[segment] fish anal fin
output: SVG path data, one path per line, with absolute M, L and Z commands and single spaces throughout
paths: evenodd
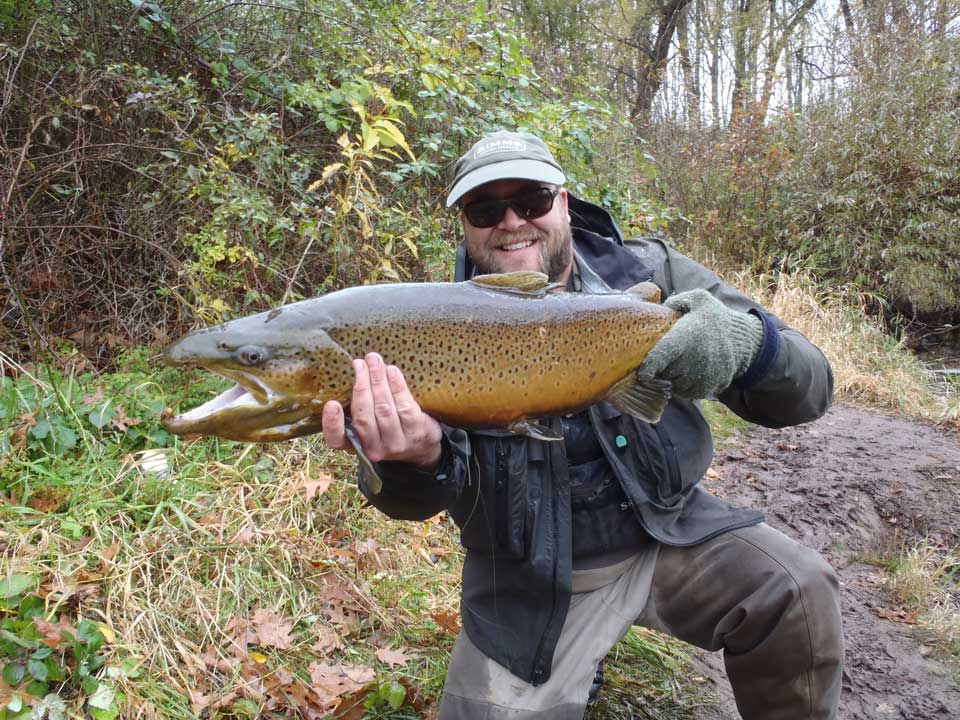
M 540 296 L 552 290 L 562 286 L 562 284 L 550 282 L 548 276 L 543 273 L 532 271 L 513 271 L 515 272 L 480 275 L 468 281 L 487 289 L 515 294 Z
M 645 281 L 631 287 L 624 292 L 637 295 L 642 299 L 648 302 L 660 304 L 662 295 L 660 287 L 654 283 L 649 281 Z
M 562 435 L 558 435 L 556 432 L 545 426 L 528 420 L 519 420 L 509 426 L 509 430 L 515 434 L 546 441 L 557 441 L 563 439 Z
M 635 372 L 631 372 L 611 388 L 604 399 L 618 409 L 644 422 L 655 423 L 659 421 L 671 394 L 671 382 L 657 378 L 639 377 Z

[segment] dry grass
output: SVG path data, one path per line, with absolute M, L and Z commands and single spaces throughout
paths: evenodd
M 956 671 L 960 674 L 960 574 L 960 555 L 956 548 L 948 548 L 939 543 L 926 540 L 896 552 L 883 565 L 887 570 L 886 587 L 896 598 L 926 637 L 927 641 L 935 646 Z
M 790 325 L 801 332 L 821 348 L 831 362 L 835 375 L 837 397 L 861 405 L 903 412 L 919 418 L 960 426 L 960 388 L 941 379 L 929 370 L 900 342 L 886 333 L 878 321 L 866 312 L 867 296 L 844 287 L 824 292 L 810 277 L 801 273 L 753 276 L 743 272 L 734 278 L 734 283 Z

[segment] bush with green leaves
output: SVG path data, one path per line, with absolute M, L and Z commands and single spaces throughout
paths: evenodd
M 92 720 L 112 720 L 117 717 L 124 698 L 116 683 L 116 679 L 134 677 L 138 674 L 136 660 L 108 667 L 104 636 L 97 624 L 89 620 L 74 622 L 62 614 L 55 623 L 49 617 L 51 611 L 42 597 L 34 593 L 38 579 L 26 573 L 9 573 L 0 583 L 0 658 L 3 681 L 7 688 L 0 712 L 0 720 L 24 720 L 38 718 L 61 720 L 69 717 L 68 704 L 73 704 L 78 696 L 85 698 L 83 703 Z
M 946 322 L 960 318 L 960 107 L 958 99 L 960 40 L 944 35 L 910 43 L 898 38 L 879 63 L 851 86 L 840 100 L 822 102 L 801 116 L 784 116 L 761 128 L 745 123 L 721 137 L 666 128 L 653 138 L 667 199 L 680 209 L 685 223 L 673 226 L 695 252 L 735 268 L 810 270 L 827 283 L 852 284 L 876 296 L 902 315 Z
M 628 227 L 645 232 L 663 227 L 669 211 L 646 196 L 644 184 L 655 174 L 650 158 L 634 140 L 632 129 L 593 87 L 580 93 L 551 86 L 532 66 L 529 46 L 508 14 L 493 12 L 485 0 L 451 4 L 439 0 L 366 3 L 344 0 L 317 4 L 237 4 L 190 1 L 105 0 L 94 4 L 52 0 L 28 0 L 0 17 L 10 44 L 0 47 L 0 77 L 15 77 L 17 90 L 0 124 L 8 144 L 12 187 L 5 253 L 17 285 L 16 303 L 8 305 L 0 337 L 21 359 L 36 351 L 29 343 L 31 321 L 39 335 L 83 337 L 82 350 L 102 367 L 114 361 L 116 344 L 149 343 L 158 326 L 177 330 L 358 283 L 449 277 L 459 233 L 457 219 L 442 203 L 450 165 L 481 133 L 500 128 L 532 130 L 542 135 L 570 175 L 573 190 L 613 208 Z

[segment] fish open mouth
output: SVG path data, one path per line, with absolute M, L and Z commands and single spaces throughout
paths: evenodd
M 206 370 L 237 383 L 232 387 L 197 407 L 168 419 L 164 423 L 167 428 L 176 433 L 208 432 L 207 424 L 221 417 L 234 417 L 249 416 L 270 410 L 281 396 L 256 376 L 241 370 L 204 367 L 199 366 Z
M 187 424 L 199 422 L 226 411 L 237 409 L 250 409 L 259 407 L 263 405 L 249 390 L 238 382 L 230 389 L 218 395 L 211 400 L 191 410 L 171 418 L 171 423 L 180 423 Z

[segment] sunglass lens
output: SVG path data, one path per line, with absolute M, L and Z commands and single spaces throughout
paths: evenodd
M 464 208 L 464 212 L 468 220 L 474 227 L 481 228 L 492 227 L 501 221 L 505 213 L 507 207 L 507 203 L 496 200 L 491 200 L 487 201 L 479 201 L 468 204 Z
M 513 198 L 511 206 L 523 219 L 534 219 L 540 217 L 551 211 L 555 195 L 551 189 L 547 188 L 539 188 Z

